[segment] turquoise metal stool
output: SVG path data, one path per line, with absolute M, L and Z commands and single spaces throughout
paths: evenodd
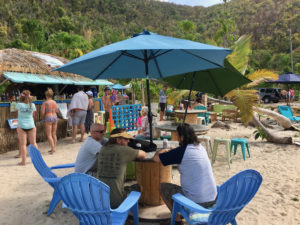
M 225 144 L 227 153 L 227 159 L 229 167 L 230 169 L 231 158 L 230 143 L 230 139 L 220 138 L 215 138 L 214 140 L 213 151 L 212 160 L 212 164 L 214 163 L 216 158 L 218 146 L 220 144 Z
M 239 138 L 235 138 L 231 140 L 231 148 L 230 148 L 232 152 L 233 145 L 234 147 L 234 155 L 236 155 L 237 146 L 240 144 L 242 149 L 243 159 L 244 161 L 246 157 L 245 156 L 245 147 L 247 147 L 248 155 L 250 158 L 250 153 L 248 144 L 248 140 L 247 139 Z

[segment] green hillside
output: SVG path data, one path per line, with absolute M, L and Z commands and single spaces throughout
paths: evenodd
M 133 33 L 140 32 L 144 29 L 161 34 L 184 38 L 207 43 L 214 39 L 219 46 L 229 47 L 238 37 L 244 34 L 252 34 L 252 44 L 253 54 L 251 60 L 252 69 L 263 68 L 273 69 L 280 73 L 291 70 L 290 59 L 290 43 L 289 29 L 291 29 L 294 53 L 294 65 L 296 72 L 300 72 L 300 0 L 232 0 L 226 4 L 216 5 L 208 8 L 181 6 L 148 0 L 0 0 L 0 49 L 11 47 L 39 51 L 62 56 L 70 59 L 78 57 L 82 54 L 105 45 L 131 37 Z

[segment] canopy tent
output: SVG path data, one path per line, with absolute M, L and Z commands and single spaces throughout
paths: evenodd
M 118 83 L 119 84 L 113 84 L 115 85 L 111 86 L 112 89 L 121 90 L 125 89 L 124 86 Z
M 268 83 L 286 84 L 288 85 L 288 89 L 290 89 L 290 84 L 299 84 L 300 82 L 300 76 L 296 74 L 294 74 L 291 72 L 287 72 L 287 73 L 280 75 L 277 80 L 272 81 L 268 81 Z M 289 105 L 289 99 L 290 101 L 289 97 L 286 98 L 287 102 L 287 105 Z

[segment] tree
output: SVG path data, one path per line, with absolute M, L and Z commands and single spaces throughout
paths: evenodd
M 39 50 L 45 40 L 44 32 L 44 28 L 43 27 L 38 20 L 33 19 L 31 20 L 25 20 L 23 24 L 22 29 L 23 33 L 27 35 L 28 38 L 27 38 L 30 44 L 31 48 L 31 50 Z

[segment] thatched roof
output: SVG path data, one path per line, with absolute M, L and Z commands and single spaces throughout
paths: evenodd
M 56 71 L 51 73 L 51 70 L 68 62 L 69 60 L 56 56 L 43 53 L 36 52 L 17 49 L 11 48 L 13 49 L 6 49 L 0 50 L 0 80 L 3 80 L 3 71 L 12 72 L 17 72 L 37 74 L 53 75 L 58 76 L 64 77 L 69 76 L 75 77 L 79 79 L 88 79 L 78 75 L 67 73 Z

